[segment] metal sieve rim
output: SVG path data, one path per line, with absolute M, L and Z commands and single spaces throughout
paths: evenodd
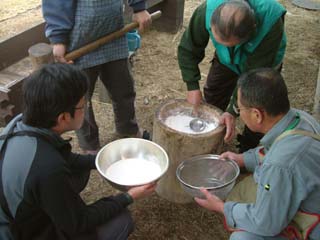
M 195 156 L 186 160 L 185 160 L 179 164 L 176 170 L 176 176 L 181 183 L 186 186 L 190 188 L 200 190 L 202 187 L 193 186 L 193 185 L 187 183 L 180 177 L 180 173 L 182 169 L 186 162 L 191 162 L 199 160 L 199 158 L 204 159 L 210 159 L 214 160 L 225 161 L 229 162 L 235 167 L 236 171 L 234 178 L 220 186 L 210 187 L 206 187 L 207 190 L 211 190 L 223 188 L 229 185 L 236 180 L 240 173 L 240 169 L 238 165 L 234 160 L 230 159 L 219 159 L 219 155 L 209 154 L 205 154 L 207 155 L 201 155 Z

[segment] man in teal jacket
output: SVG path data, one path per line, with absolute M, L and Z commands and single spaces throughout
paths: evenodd
M 215 48 L 215 55 L 212 62 L 204 89 L 204 97 L 206 102 L 225 110 L 229 104 L 227 111 L 222 117 L 222 121 L 227 127 L 227 132 L 224 140 L 230 140 L 234 134 L 234 121 L 236 114 L 233 104 L 235 97 L 233 96 L 229 105 L 230 97 L 236 93 L 235 89 L 238 76 L 242 73 L 254 68 L 265 67 L 271 67 L 280 69 L 286 46 L 286 37 L 284 31 L 284 23 L 283 21 L 286 11 L 283 6 L 274 0 L 250 0 L 246 1 L 242 0 L 233 0 L 229 1 L 221 0 L 207 0 L 196 9 L 182 38 L 178 48 L 178 58 L 183 80 L 186 82 L 188 92 L 187 97 L 188 102 L 195 105 L 199 104 L 203 100 L 198 81 L 202 78 L 200 72 L 198 65 L 203 59 L 205 55 L 205 49 L 210 38 Z M 256 146 L 258 139 L 242 149 L 244 151 L 248 148 Z
M 196 199 L 197 203 L 211 211 L 223 213 L 225 217 L 227 227 L 236 230 L 231 236 L 231 240 L 271 240 L 294 239 L 299 240 L 303 239 L 316 240 L 320 239 L 320 166 L 319 162 L 320 156 L 320 123 L 307 113 L 290 107 L 286 85 L 279 72 L 271 68 L 263 68 L 249 71 L 241 76 L 238 81 L 238 107 L 241 119 L 253 131 L 265 134 L 261 141 L 261 145 L 242 154 L 227 152 L 221 154 L 221 158 L 227 158 L 235 160 L 239 166 L 244 167 L 254 175 L 245 178 L 231 191 L 225 203 L 204 189 L 201 190 L 205 195 L 205 199 Z

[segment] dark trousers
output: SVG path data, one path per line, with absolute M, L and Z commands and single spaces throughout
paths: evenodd
M 131 233 L 133 232 L 134 226 L 133 220 L 128 210 L 124 210 L 123 212 L 107 223 L 102 225 L 97 228 L 97 239 L 100 240 L 126 240 Z
M 204 97 L 206 102 L 219 108 L 224 111 L 225 111 L 230 101 L 230 99 L 236 87 L 239 75 L 235 73 L 231 70 L 222 64 L 220 62 L 216 54 L 212 61 L 212 64 L 210 68 L 204 88 Z M 239 152 L 243 152 L 255 147 L 259 144 L 260 140 L 263 136 L 262 134 L 252 132 L 246 125 L 242 135 L 237 136 L 239 143 Z
M 212 61 L 211 67 L 210 67 L 206 82 L 204 86 L 204 97 L 206 102 L 219 108 L 223 111 L 225 111 L 228 105 L 233 92 L 235 88 L 237 83 L 238 75 L 225 66 L 219 62 L 219 61 L 216 55 Z
M 112 219 L 105 223 L 97 227 L 95 232 L 80 235 L 74 238 L 74 240 L 126 240 L 134 228 L 134 224 L 130 212 L 125 208 L 123 211 Z M 78 171 L 72 173 L 72 185 L 75 191 L 79 193 L 85 188 L 88 182 L 90 175 L 90 171 Z
M 96 82 L 99 77 L 106 88 L 112 100 L 112 104 L 115 117 L 115 122 L 116 130 L 119 134 L 126 135 L 135 135 L 138 131 L 138 127 L 135 116 L 135 110 L 134 103 L 136 94 L 135 92 L 133 79 L 129 69 L 128 59 L 121 59 L 83 70 L 87 73 L 90 83 L 89 89 L 87 97 L 88 101 L 88 107 L 85 114 L 85 119 L 82 127 L 76 132 L 79 140 L 79 144 L 82 149 L 89 150 L 95 150 L 100 147 L 98 127 L 96 123 L 91 100 L 94 92 Z
M 108 222 L 97 227 L 95 232 L 90 234 L 82 234 L 72 239 L 73 240 L 126 240 L 131 233 L 132 233 L 134 228 L 134 224 L 131 216 L 129 211 L 126 208 L 125 210 Z

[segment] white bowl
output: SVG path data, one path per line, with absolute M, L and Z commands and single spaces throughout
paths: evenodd
M 167 154 L 162 147 L 155 143 L 150 141 L 138 138 L 126 138 L 117 140 L 110 143 L 103 147 L 98 153 L 96 159 L 96 166 L 99 173 L 114 187 L 119 190 L 124 191 L 133 186 L 142 185 L 157 181 L 167 171 L 169 164 L 169 159 Z M 111 175 L 107 172 L 110 166 L 118 162 L 118 165 L 120 160 L 129 161 L 125 167 L 118 169 L 117 176 Z M 148 167 L 150 164 L 161 170 L 150 173 L 149 168 L 145 168 L 146 171 L 141 170 L 141 168 L 137 169 L 133 164 L 133 161 L 140 161 L 138 165 L 147 164 L 142 166 Z M 148 175 L 141 179 L 137 180 L 136 178 L 131 180 L 128 176 L 133 174 L 134 175 Z M 118 178 L 125 179 L 125 182 L 120 182 Z M 129 170 L 134 172 L 128 172 L 128 167 L 131 163 L 131 167 Z

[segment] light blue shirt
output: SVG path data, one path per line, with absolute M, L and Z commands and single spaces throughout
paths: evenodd
M 259 157 L 258 152 L 261 147 L 250 150 L 244 153 L 244 157 L 245 167 L 250 171 L 254 172 L 254 178 L 258 185 L 256 202 L 251 204 L 247 204 L 232 202 L 225 202 L 224 212 L 227 223 L 230 227 L 241 229 L 262 236 L 274 236 L 278 234 L 286 227 L 296 214 L 299 209 L 309 213 L 315 213 L 320 214 L 320 142 L 308 136 L 296 135 L 290 135 L 276 142 L 274 142 L 277 137 L 284 132 L 287 127 L 293 122 L 296 117 L 296 112 L 300 112 L 300 123 L 294 128 L 320 134 L 320 125 L 315 119 L 305 112 L 294 109 L 291 109 L 261 140 L 261 144 L 264 148 L 265 156 L 262 164 L 259 164 Z M 318 224 L 311 234 L 309 239 L 320 239 L 320 225 Z M 268 184 L 271 187 L 267 191 L 264 186 Z

